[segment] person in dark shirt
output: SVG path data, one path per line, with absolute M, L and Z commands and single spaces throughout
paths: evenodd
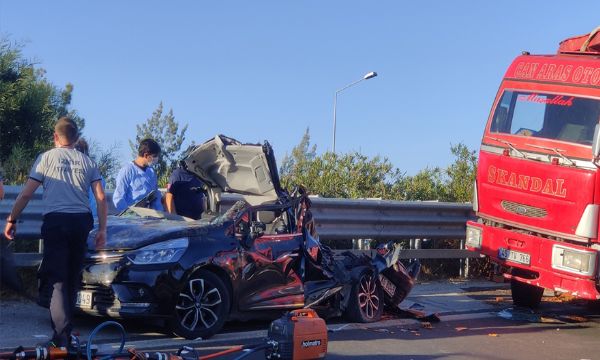
M 165 196 L 166 209 L 170 213 L 179 215 L 194 219 L 200 219 L 204 209 L 205 195 L 203 182 L 195 175 L 187 170 L 183 166 L 179 166 L 172 174 L 167 185 L 167 192 Z

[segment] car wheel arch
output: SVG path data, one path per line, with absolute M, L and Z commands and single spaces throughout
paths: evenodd
M 344 284 L 342 290 L 341 289 L 342 299 L 340 305 L 342 312 L 347 310 L 352 290 L 354 286 L 360 279 L 364 271 L 369 271 L 375 273 L 371 267 L 364 265 L 360 265 L 362 266 L 357 266 L 351 269 L 349 273 L 348 282 Z
M 359 266 L 351 270 L 352 278 L 348 301 L 346 302 L 344 312 L 350 321 L 363 323 L 377 321 L 379 320 L 383 311 L 384 303 L 384 293 L 378 279 L 378 274 L 376 270 L 367 266 Z M 366 317 L 359 299 L 361 296 L 365 299 L 371 298 L 377 300 L 371 302 L 372 306 L 370 308 L 371 315 Z M 363 279 L 368 278 L 367 286 L 363 287 Z M 366 294 L 360 295 L 359 291 L 369 289 Z M 363 305 L 369 307 L 369 304 Z
M 192 274 L 200 270 L 206 270 L 211 272 L 218 276 L 223 282 L 227 288 L 227 292 L 228 292 L 231 299 L 229 306 L 229 311 L 230 313 L 233 307 L 233 302 L 235 295 L 233 291 L 233 285 L 231 282 L 231 278 L 227 272 L 223 269 L 215 265 L 209 264 L 204 266 L 198 267 Z
M 233 291 L 233 286 L 229 274 L 222 268 L 212 264 L 204 264 L 193 267 L 184 278 L 188 279 L 198 272 L 198 271 L 203 270 L 213 273 L 219 277 L 223 282 L 226 286 L 229 295 L 231 299 L 229 309 L 229 313 L 231 313 L 233 307 L 235 295 Z

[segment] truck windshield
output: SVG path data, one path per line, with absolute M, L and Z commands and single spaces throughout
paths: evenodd
M 529 137 L 536 137 L 563 141 L 587 145 L 591 145 L 595 127 L 599 120 L 600 112 L 600 101 L 594 99 L 582 98 L 566 95 L 547 94 L 535 92 L 511 91 L 505 91 L 495 110 L 489 130 L 493 133 L 501 133 Z

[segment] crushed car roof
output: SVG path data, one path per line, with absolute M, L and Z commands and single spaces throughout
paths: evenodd
M 183 160 L 187 169 L 196 175 L 210 187 L 219 191 L 242 194 L 248 203 L 255 205 L 276 201 L 281 193 L 278 172 L 272 148 L 267 141 L 264 145 L 258 144 L 243 144 L 236 140 L 222 135 L 216 135 L 214 138 L 194 148 Z

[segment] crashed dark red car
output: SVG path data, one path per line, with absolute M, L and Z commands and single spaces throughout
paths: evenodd
M 407 295 L 413 285 L 415 268 L 406 270 L 398 260 L 399 248 L 391 245 L 381 247 L 374 258 L 350 253 L 337 254 L 319 242 L 311 212 L 311 201 L 302 187 L 289 192 L 281 188 L 273 151 L 269 144 L 242 144 L 233 139 L 219 135 L 192 150 L 184 160 L 187 169 L 197 175 L 207 186 L 208 201 L 206 215 L 196 221 L 144 208 L 131 208 L 123 215 L 109 217 L 107 244 L 100 252 L 93 250 L 94 231 L 89 236 L 89 251 L 83 273 L 83 283 L 77 299 L 78 309 L 85 313 L 115 317 L 157 317 L 166 319 L 175 334 L 188 338 L 208 337 L 218 332 L 228 319 L 246 319 L 276 315 L 286 310 L 309 307 L 326 316 L 346 315 L 351 321 L 372 322 L 380 319 L 385 303 L 396 305 Z M 219 213 L 223 193 L 241 194 L 241 199 L 223 213 Z

